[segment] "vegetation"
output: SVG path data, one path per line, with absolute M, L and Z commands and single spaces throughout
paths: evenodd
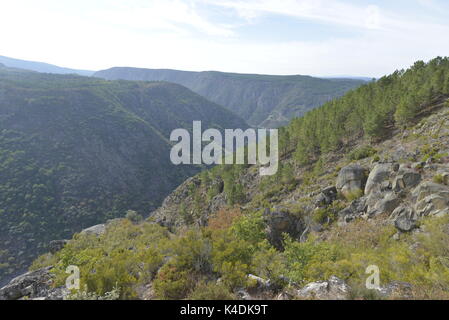
M 352 151 L 348 154 L 349 159 L 352 160 L 359 160 L 370 157 L 375 155 L 377 151 L 371 146 L 367 145 L 368 146 L 363 146 Z
M 305 76 L 281 76 L 238 74 L 215 72 L 188 72 L 172 70 L 160 70 L 125 68 L 114 68 L 98 72 L 94 75 L 106 79 L 118 79 L 148 81 L 166 81 L 180 84 L 220 105 L 225 106 L 254 126 L 273 127 L 285 125 L 294 117 L 298 117 L 332 99 L 341 96 L 349 90 L 362 85 L 365 81 L 346 79 L 322 79 Z
M 410 69 L 397 71 L 390 75 L 351 91 L 341 98 L 327 103 L 323 106 L 307 113 L 304 117 L 294 119 L 286 129 L 289 135 L 288 146 L 281 146 L 280 150 L 294 150 L 296 159 L 301 163 L 309 163 L 318 159 L 321 154 L 331 151 L 339 150 L 351 141 L 364 136 L 371 139 L 382 139 L 395 126 L 399 128 L 410 125 L 416 117 L 425 112 L 428 105 L 443 102 L 449 95 L 449 58 L 443 58 L 439 57 L 427 63 L 420 61 L 416 62 Z
M 449 257 L 446 247 L 449 239 L 445 230 L 449 225 L 449 217 L 427 219 L 424 223 L 429 233 L 412 235 L 400 242 L 393 239 L 394 227 L 378 221 L 358 221 L 343 229 L 335 228 L 326 241 L 311 238 L 306 242 L 301 243 L 286 237 L 284 243 L 286 251 L 280 252 L 269 245 L 266 239 L 260 237 L 259 230 L 248 228 L 240 234 L 233 231 L 246 224 L 239 219 L 224 228 L 204 228 L 173 236 L 161 227 L 147 222 L 135 225 L 126 220 L 114 223 L 101 237 L 78 235 L 62 250 L 51 259 L 59 261 L 55 270 L 59 285 L 64 284 L 66 266 L 74 264 L 81 268 L 81 283 L 88 287 L 80 294 L 95 297 L 108 296 L 112 292 L 119 292 L 121 299 L 136 298 L 139 286 L 152 281 L 156 297 L 162 299 L 235 299 L 234 291 L 238 288 L 251 288 L 254 284 L 246 277 L 250 273 L 256 274 L 277 284 L 279 288 L 286 288 L 291 283 L 304 284 L 325 279 L 335 275 L 352 283 L 355 297 L 369 299 L 373 294 L 361 289 L 366 278 L 365 270 L 367 265 L 379 265 L 381 272 L 381 280 L 384 285 L 393 280 L 410 282 L 420 288 L 419 297 L 430 298 L 436 291 L 440 297 L 449 297 L 444 293 L 449 284 L 449 277 L 446 262 Z M 420 242 L 418 249 L 410 244 Z M 255 219 L 244 215 L 244 219 Z
M 449 58 L 437 58 L 428 63 L 418 62 L 407 71 L 400 71 L 359 88 L 295 120 L 280 132 L 282 163 L 276 176 L 259 178 L 255 195 L 248 194 L 244 188 L 247 177 L 253 175 L 256 167 L 236 166 L 219 166 L 201 174 L 190 187 L 176 214 L 190 217 L 180 228 L 172 227 L 170 231 L 147 220 L 136 224 L 127 219 L 112 223 L 105 234 L 100 236 L 78 235 L 63 249 L 54 255 L 45 255 L 36 261 L 35 266 L 56 265 L 57 286 L 63 283 L 67 266 L 73 264 L 81 268 L 82 283 L 87 285 L 87 290 L 101 296 L 115 289 L 119 289 L 121 298 L 136 298 L 141 285 L 151 282 L 157 299 L 214 298 L 232 299 L 240 288 L 251 290 L 256 285 L 248 275 L 253 274 L 268 280 L 280 289 L 301 286 L 309 282 L 328 279 L 334 275 L 348 282 L 352 286 L 351 297 L 355 299 L 377 299 L 377 294 L 363 289 L 368 265 L 378 265 L 382 286 L 394 280 L 412 283 L 414 288 L 413 298 L 423 299 L 438 298 L 449 299 L 448 244 L 449 217 L 431 217 L 420 221 L 425 232 L 401 234 L 399 241 L 395 235 L 398 231 L 382 217 L 366 220 L 356 220 L 343 228 L 335 224 L 336 213 L 362 194 L 356 193 L 349 195 L 349 199 L 339 199 L 326 209 L 318 209 L 310 216 L 305 216 L 303 202 L 309 206 L 312 195 L 297 199 L 292 197 L 286 209 L 300 221 L 307 218 L 324 226 L 325 232 L 318 237 L 313 234 L 304 242 L 285 234 L 280 237 L 283 250 L 276 249 L 272 244 L 268 223 L 262 211 L 274 209 L 285 194 L 296 195 L 294 191 L 315 192 L 310 188 L 329 177 L 335 181 L 335 172 L 329 172 L 325 165 L 326 158 L 338 150 L 343 157 L 357 142 L 364 141 L 363 146 L 355 150 L 346 161 L 375 156 L 375 150 L 366 142 L 383 140 L 395 130 L 412 126 L 433 107 L 438 108 L 449 95 Z M 227 208 L 209 214 L 203 204 L 216 196 L 228 204 Z M 430 157 L 443 157 L 438 145 L 432 144 L 421 149 L 421 154 Z M 300 168 L 304 173 L 299 179 L 295 173 Z M 208 219 L 206 224 L 195 223 L 201 218 Z
M 244 121 L 223 108 L 209 102 L 185 88 L 178 85 L 165 83 L 139 83 L 123 81 L 108 81 L 71 75 L 66 76 L 37 73 L 0 67 L 0 279 L 24 270 L 37 255 L 46 251 L 50 240 L 69 238 L 81 229 L 119 217 L 124 217 L 130 209 L 136 212 L 127 215 L 134 223 L 139 222 L 139 215 L 144 216 L 161 204 L 165 196 L 184 180 L 199 171 L 200 167 L 172 165 L 169 158 L 171 145 L 167 139 L 174 128 L 191 128 L 193 120 L 202 120 L 204 126 L 219 128 L 243 128 L 247 126 Z

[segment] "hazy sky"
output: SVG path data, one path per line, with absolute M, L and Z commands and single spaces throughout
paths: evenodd
M 410 65 L 417 60 L 449 55 L 449 0 L 388 0 L 374 1 L 350 0 L 114 0 L 0 0 L 0 55 L 23 59 L 41 61 L 73 68 L 97 70 L 117 66 L 195 70 L 216 70 L 232 72 L 280 74 L 306 74 L 323 76 L 346 75 L 377 77 Z

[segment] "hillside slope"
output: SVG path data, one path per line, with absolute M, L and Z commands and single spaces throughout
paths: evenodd
M 243 118 L 251 125 L 261 127 L 276 127 L 287 124 L 291 118 L 302 116 L 306 112 L 359 86 L 365 82 L 360 80 L 340 79 L 322 79 L 305 76 L 280 76 L 241 74 L 214 72 L 191 72 L 172 70 L 160 70 L 129 68 L 121 68 L 117 67 L 97 72 L 92 76 L 112 80 L 116 79 L 154 81 L 166 81 L 180 84 L 216 103 L 224 106 Z
M 38 253 L 45 251 L 51 240 L 66 238 L 85 227 L 114 218 L 124 216 L 127 210 L 135 210 L 143 216 L 157 206 L 170 191 L 189 176 L 199 171 L 197 166 L 174 167 L 170 161 L 170 132 L 176 128 L 192 128 L 192 120 L 203 120 L 203 127 L 226 128 L 247 128 L 246 123 L 222 107 L 212 103 L 179 85 L 159 82 L 153 83 L 114 82 L 77 76 L 63 76 L 38 73 L 0 67 L 0 279 L 25 268 Z
M 172 299 L 449 299 L 449 276 L 447 272 L 449 226 L 449 58 L 437 58 L 428 63 L 418 62 L 412 67 L 364 86 L 292 122 L 280 135 L 281 166 L 276 176 L 260 177 L 257 166 L 218 166 L 189 179 L 179 186 L 144 223 L 125 219 L 108 224 L 101 235 L 79 234 L 59 252 L 42 256 L 32 266 L 33 272 L 43 272 L 52 266 L 55 276 L 53 287 L 61 288 L 64 283 L 66 265 L 78 265 L 87 291 L 95 296 L 114 293 L 115 298 Z M 366 279 L 374 270 L 379 270 L 380 284 L 376 289 L 365 288 Z M 6 287 L 0 291 L 0 297 L 10 290 Z M 93 264 L 97 272 L 91 273 Z

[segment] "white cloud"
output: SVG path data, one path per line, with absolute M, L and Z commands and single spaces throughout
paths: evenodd
M 179 33 L 185 35 L 185 27 L 191 27 L 202 33 L 213 36 L 232 36 L 233 32 L 230 26 L 211 23 L 206 19 L 198 14 L 195 9 L 195 2 L 189 2 L 177 0 L 153 0 L 144 2 L 143 6 L 120 9 L 101 11 L 92 13 L 92 18 L 99 18 L 100 22 L 115 24 L 127 28 L 136 28 L 143 29 L 147 31 L 155 31 L 166 30 Z
M 345 74 L 372 76 L 380 76 L 411 64 L 418 59 L 426 60 L 449 52 L 449 24 L 438 24 L 430 19 L 413 19 L 400 12 L 389 12 L 383 7 L 351 5 L 340 0 L 314 1 L 306 0 L 244 0 L 173 0 L 127 1 L 109 0 L 102 3 L 90 0 L 65 1 L 64 5 L 55 0 L 28 1 L 24 0 L 1 0 L 0 5 L 0 54 L 25 59 L 43 61 L 69 67 L 97 70 L 114 66 L 129 66 L 155 68 L 172 68 L 190 70 L 215 70 L 252 73 L 332 75 Z M 239 24 L 243 21 L 256 24 L 261 23 L 258 18 L 266 15 L 279 15 L 339 26 L 349 26 L 358 31 L 357 36 L 351 35 L 336 37 L 323 41 L 243 41 L 239 33 Z M 204 6 L 212 4 L 217 8 L 234 11 L 237 23 L 230 25 L 217 23 L 204 13 Z
M 362 28 L 372 28 L 372 23 L 366 23 L 375 19 L 377 28 L 382 19 L 379 8 L 373 5 L 365 6 L 357 6 L 346 4 L 342 1 L 328 0 L 234 0 L 197 0 L 202 2 L 224 7 L 235 9 L 238 14 L 246 18 L 250 12 L 252 19 L 258 15 L 274 14 L 319 21 Z

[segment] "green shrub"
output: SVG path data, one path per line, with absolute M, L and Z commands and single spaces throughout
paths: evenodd
M 213 282 L 207 282 L 201 281 L 189 295 L 186 299 L 191 300 L 236 300 L 236 298 L 225 285 L 219 283 Z
M 137 211 L 132 210 L 128 210 L 125 217 L 129 220 L 135 224 L 137 224 L 143 221 L 143 217 L 136 212 Z
M 444 184 L 444 177 L 440 174 L 438 174 L 433 177 L 433 182 L 440 184 Z
M 348 154 L 348 156 L 350 160 L 359 160 L 373 156 L 377 153 L 377 150 L 372 147 L 368 145 L 366 145 L 353 150 Z
M 240 239 L 231 231 L 225 231 L 223 232 L 217 232 L 214 237 L 212 257 L 213 271 L 221 276 L 223 282 L 228 288 L 233 289 L 240 287 L 244 287 L 246 285 L 247 277 L 251 270 L 252 257 L 255 249 L 250 242 Z
M 180 300 L 186 298 L 189 292 L 193 290 L 195 282 L 190 271 L 186 270 L 179 270 L 174 266 L 170 264 L 165 264 L 159 271 L 156 278 L 153 283 L 153 287 L 158 298 L 166 300 Z
M 266 236 L 265 231 L 266 226 L 264 222 L 262 214 L 258 212 L 248 214 L 244 215 L 238 219 L 231 228 L 231 230 L 238 238 L 248 242 L 254 245 L 256 245 L 265 239 Z

